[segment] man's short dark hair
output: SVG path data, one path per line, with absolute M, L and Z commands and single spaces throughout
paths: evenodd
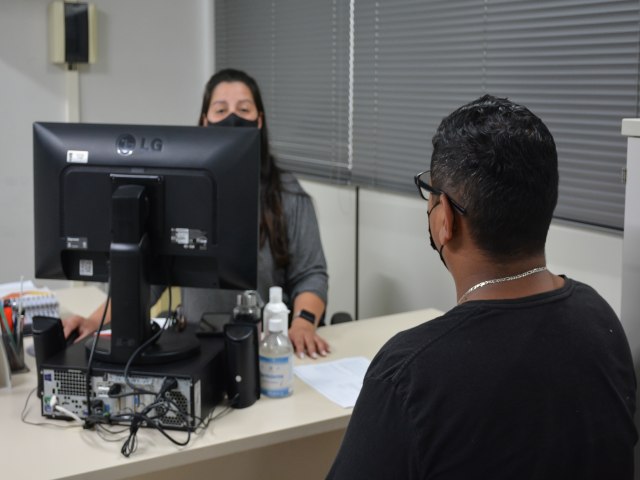
M 446 192 L 467 210 L 466 215 L 471 234 L 479 248 L 496 260 L 507 260 L 543 252 L 547 234 L 558 195 L 558 175 L 556 147 L 552 135 L 542 121 L 527 108 L 502 98 L 486 95 L 452 112 L 442 121 L 432 141 L 431 175 L 433 186 Z

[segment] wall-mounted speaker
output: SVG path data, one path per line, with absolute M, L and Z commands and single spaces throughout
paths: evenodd
M 97 54 L 97 15 L 95 5 L 82 2 L 74 2 L 54 1 L 49 4 L 49 58 L 52 63 L 63 64 L 95 63 Z

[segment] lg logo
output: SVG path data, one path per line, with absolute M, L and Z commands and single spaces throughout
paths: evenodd
M 130 156 L 136 149 L 144 151 L 151 151 L 160 152 L 163 147 L 162 139 L 155 138 L 150 141 L 144 137 L 140 137 L 139 147 L 137 144 L 136 138 L 130 134 L 121 134 L 116 141 L 116 147 L 118 155 L 126 156 Z
M 132 154 L 135 148 L 136 144 L 135 138 L 129 134 L 123 134 L 118 137 L 116 141 L 116 146 L 118 154 L 124 156 L 128 156 Z

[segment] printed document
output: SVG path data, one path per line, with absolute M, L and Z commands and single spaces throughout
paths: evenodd
M 315 389 L 330 400 L 344 408 L 349 408 L 354 406 L 362 386 L 363 379 L 370 362 L 366 357 L 350 357 L 338 360 L 294 367 L 294 372 L 300 379 Z

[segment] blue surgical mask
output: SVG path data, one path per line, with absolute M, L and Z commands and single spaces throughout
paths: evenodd
M 223 119 L 215 123 L 209 122 L 208 126 L 212 126 L 216 127 L 220 126 L 237 127 L 258 127 L 258 120 L 248 120 L 238 116 L 233 112 Z

